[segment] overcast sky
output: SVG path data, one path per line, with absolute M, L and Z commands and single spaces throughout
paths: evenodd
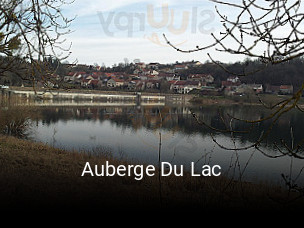
M 189 54 L 180 53 L 167 45 L 162 35 L 164 33 L 172 42 L 182 49 L 195 48 L 197 45 L 202 46 L 210 43 L 213 41 L 210 35 L 211 31 L 218 35 L 222 28 L 215 11 L 214 4 L 207 0 L 168 0 L 164 1 L 158 0 L 126 0 L 122 1 L 114 0 L 97 0 L 83 1 L 77 0 L 72 4 L 64 7 L 64 14 L 70 17 L 77 16 L 70 28 L 75 31 L 66 37 L 68 42 L 72 42 L 71 55 L 68 60 L 71 62 L 78 59 L 78 63 L 91 64 L 104 64 L 108 66 L 121 62 L 127 57 L 130 62 L 135 59 L 139 59 L 144 62 L 149 62 L 172 63 L 176 61 L 184 61 L 197 60 L 203 62 L 208 60 L 207 52 L 197 52 Z M 209 51 L 215 58 L 226 62 L 237 60 L 229 55 L 224 55 L 211 50 Z

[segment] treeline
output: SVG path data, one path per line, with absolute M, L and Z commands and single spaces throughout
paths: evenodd
M 182 77 L 185 77 L 190 74 L 209 74 L 213 75 L 215 79 L 215 83 L 220 84 L 222 81 L 227 79 L 227 77 L 240 74 L 246 74 L 240 78 L 242 82 L 251 84 L 253 83 L 260 84 L 264 84 L 280 85 L 284 84 L 288 85 L 292 85 L 295 87 L 299 87 L 304 81 L 304 58 L 297 58 L 281 64 L 273 65 L 270 64 L 266 66 L 258 60 L 253 60 L 247 59 L 241 62 L 235 62 L 235 63 L 219 65 L 211 62 L 206 62 L 200 66 L 192 67 L 185 71 L 181 72 Z
M 37 82 L 40 81 L 48 75 L 55 74 L 62 76 L 66 75 L 70 71 L 70 67 L 66 64 L 62 64 L 59 60 L 50 57 L 46 58 L 44 62 L 40 63 L 42 67 L 37 67 L 36 71 L 34 72 L 30 65 L 30 63 L 19 57 L 14 57 L 12 58 L 8 57 L 0 56 L 0 84 L 3 85 L 15 86 L 28 85 L 32 85 L 33 81 Z M 41 70 L 41 72 L 38 72 L 37 68 Z
M 182 79 L 186 79 L 189 74 L 211 74 L 215 79 L 215 84 L 220 86 L 222 81 L 226 80 L 230 76 L 242 74 L 246 74 L 240 78 L 243 83 L 251 84 L 255 83 L 264 85 L 268 84 L 275 85 L 293 85 L 295 89 L 301 86 L 304 81 L 304 58 L 300 57 L 281 64 L 273 65 L 270 64 L 266 66 L 258 60 L 245 59 L 244 61 L 220 65 L 208 61 L 199 66 L 190 67 L 186 70 L 178 72 Z M 6 72 L 1 72 L 0 79 L 0 84 L 11 85 L 17 85 L 26 84 L 27 82 L 21 79 L 20 74 L 12 73 L 8 71 Z M 67 64 L 62 64 L 51 58 L 46 60 L 48 66 L 51 72 L 55 73 L 62 77 L 66 75 L 71 69 Z M 103 68 L 99 71 L 110 72 L 124 72 L 130 74 L 132 74 L 135 68 L 133 64 L 129 64 L 127 65 L 117 65 L 110 68 Z M 73 71 L 83 71 L 89 73 L 97 70 L 93 67 L 91 69 L 86 66 L 76 65 L 73 69 Z M 162 71 L 163 69 L 174 68 L 173 64 L 161 65 L 158 70 Z M 4 58 L 0 57 L 1 62 L 3 62 Z M 28 78 L 27 74 L 24 78 Z

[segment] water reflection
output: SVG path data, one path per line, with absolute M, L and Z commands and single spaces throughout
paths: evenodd
M 109 148 L 113 156 L 136 160 L 141 162 L 157 164 L 158 159 L 159 131 L 162 136 L 162 161 L 167 161 L 176 164 L 183 164 L 187 166 L 193 161 L 199 166 L 205 164 L 221 165 L 227 175 L 240 175 L 247 180 L 280 182 L 282 173 L 290 173 L 290 157 L 286 156 L 280 158 L 272 159 L 253 148 L 246 151 L 229 151 L 221 149 L 215 144 L 210 136 L 211 130 L 200 125 L 193 117 L 191 112 L 195 112 L 199 118 L 209 125 L 215 128 L 223 128 L 224 123 L 220 120 L 228 113 L 239 119 L 258 119 L 267 116 L 267 111 L 261 107 L 255 106 L 234 106 L 222 108 L 220 111 L 218 107 L 184 107 L 156 106 L 152 107 L 138 106 L 109 106 L 105 107 L 41 107 L 41 118 L 37 120 L 36 134 L 32 136 L 38 141 L 42 141 L 57 147 L 80 150 L 91 150 L 97 147 Z M 304 119 L 301 112 L 289 112 L 275 125 L 271 133 L 261 146 L 266 153 L 273 156 L 281 154 L 273 145 L 280 143 L 281 139 L 285 139 L 287 144 L 291 144 L 290 127 L 293 126 L 294 143 L 300 142 L 303 137 L 301 133 L 304 126 Z M 215 137 L 219 143 L 228 147 L 242 147 L 255 142 L 260 137 L 261 131 L 269 128 L 271 121 L 259 123 L 249 134 L 236 134 L 235 145 L 229 133 L 217 133 Z M 299 173 L 304 165 L 301 159 L 293 158 L 293 174 Z M 232 121 L 233 129 L 240 130 L 248 129 L 248 124 L 238 121 Z M 299 181 L 304 182 L 301 175 Z

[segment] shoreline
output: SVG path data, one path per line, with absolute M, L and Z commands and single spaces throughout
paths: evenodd
M 223 176 L 219 177 L 197 177 L 193 178 L 188 173 L 183 177 L 170 176 L 161 178 L 162 192 L 162 203 L 160 207 L 159 182 L 157 172 L 154 177 L 145 177 L 140 181 L 134 180 L 134 176 L 126 177 L 113 176 L 105 178 L 81 177 L 81 173 L 85 162 L 92 162 L 92 164 L 104 164 L 106 160 L 116 165 L 130 164 L 134 162 L 120 161 L 102 154 L 88 154 L 62 150 L 53 148 L 47 145 L 0 135 L 0 162 L 1 166 L 0 173 L 0 199 L 2 203 L 2 209 L 9 207 L 55 207 L 66 206 L 64 207 L 78 208 L 89 205 L 98 207 L 105 206 L 112 208 L 138 207 L 143 208 L 175 208 L 177 205 L 179 209 L 189 206 L 204 209 L 212 208 L 217 210 L 230 209 L 286 209 L 286 205 L 270 200 L 269 195 L 276 199 L 280 200 L 287 196 L 285 190 L 280 187 L 272 185 L 233 181 Z M 303 198 L 293 204 L 289 204 L 288 208 L 295 209 L 303 205 Z
M 150 103 L 155 105 L 178 104 L 190 106 L 197 105 L 258 105 L 263 106 L 256 96 L 248 98 L 237 96 L 201 96 L 185 94 L 163 93 L 139 92 L 113 91 L 89 90 L 52 90 L 54 91 L 37 90 L 38 95 L 36 95 L 32 87 L 13 87 L 7 91 L 9 91 L 17 96 L 38 99 L 45 101 L 51 100 L 62 101 L 72 100 L 81 103 L 81 101 L 90 101 L 94 104 L 100 101 L 105 101 L 108 103 L 116 103 L 112 101 L 128 102 L 132 101 L 136 105 L 140 105 L 141 103 L 148 104 Z M 260 96 L 263 101 L 271 106 L 289 97 L 287 96 L 268 94 L 261 94 Z M 304 104 L 300 100 L 299 107 L 304 109 Z

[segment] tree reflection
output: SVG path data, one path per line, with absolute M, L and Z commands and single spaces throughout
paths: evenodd
M 204 136 L 208 135 L 213 132 L 207 128 L 203 128 L 192 116 L 191 111 L 193 111 L 209 125 L 215 128 L 220 129 L 224 127 L 218 107 L 167 107 L 139 107 L 141 108 L 133 107 L 73 107 L 41 108 L 41 120 L 43 124 L 48 125 L 60 121 L 77 120 L 81 121 L 85 120 L 96 121 L 110 121 L 113 126 L 131 128 L 136 131 L 143 128 L 154 131 L 160 128 L 173 132 L 181 132 L 188 135 L 195 134 L 200 134 Z M 281 139 L 285 139 L 287 144 L 291 144 L 290 133 L 290 127 L 293 126 L 294 139 L 294 143 L 300 143 L 302 139 L 301 134 L 304 127 L 304 120 L 298 112 L 289 112 L 285 117 L 280 119 L 277 124 L 273 126 L 273 130 L 262 146 L 273 147 L 274 143 L 279 143 Z M 232 106 L 230 107 L 222 107 L 222 111 L 230 114 L 239 118 L 247 119 L 262 118 L 267 114 L 267 110 L 258 107 L 246 106 Z M 234 136 L 242 143 L 250 142 L 253 143 L 259 138 L 261 132 L 270 127 L 271 121 L 264 121 L 255 126 L 256 127 L 246 134 L 239 133 Z M 236 120 L 233 124 L 233 128 L 237 133 L 248 129 L 248 124 Z M 161 125 L 160 123 L 159 111 L 161 112 L 163 120 Z M 224 135 L 230 136 L 230 133 L 223 132 Z

